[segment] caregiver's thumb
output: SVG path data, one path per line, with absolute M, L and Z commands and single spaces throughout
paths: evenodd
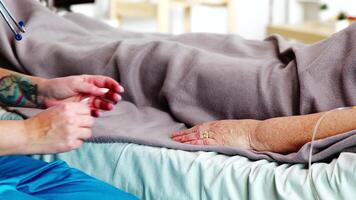
M 84 140 L 89 139 L 92 135 L 91 127 L 92 127 L 94 120 L 91 114 L 90 108 L 84 103 L 64 103 L 46 110 L 31 118 L 25 120 L 26 134 L 27 138 L 25 147 L 25 151 L 29 154 L 54 153 L 64 152 L 79 148 L 83 144 Z

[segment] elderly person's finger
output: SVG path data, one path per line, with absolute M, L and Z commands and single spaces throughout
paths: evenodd
M 196 132 L 198 130 L 198 126 L 194 126 L 193 128 L 182 130 L 174 132 L 171 137 L 173 138 L 175 137 L 184 135 L 189 134 L 193 132 Z
M 185 144 L 200 145 L 218 145 L 218 143 L 213 139 L 207 138 L 209 139 L 204 139 L 194 140 L 186 142 L 184 142 Z
M 183 130 L 174 132 L 171 136 L 172 139 L 176 137 L 177 137 L 188 134 L 189 132 L 190 134 L 190 130 L 189 129 L 187 130 Z
M 178 142 L 182 142 L 182 143 L 194 140 L 201 139 L 202 139 L 202 135 L 198 132 L 194 131 L 193 132 L 187 133 L 187 134 L 174 137 L 172 139 Z

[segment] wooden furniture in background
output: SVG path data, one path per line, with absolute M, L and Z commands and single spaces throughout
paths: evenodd
M 275 34 L 279 34 L 287 38 L 293 39 L 306 43 L 314 43 L 327 38 L 334 34 L 337 31 L 333 27 L 324 23 L 320 22 L 306 22 L 298 24 L 282 25 L 268 25 L 267 30 L 267 35 Z
M 236 0 L 159 0 L 155 3 L 150 2 L 149 0 L 145 0 L 138 2 L 133 2 L 129 0 L 111 0 L 111 19 L 115 19 L 121 24 L 123 20 L 123 17 L 146 17 L 155 18 L 158 22 L 158 32 L 165 33 L 170 32 L 170 9 L 179 7 L 183 8 L 184 12 L 184 32 L 191 32 L 191 15 L 192 7 L 197 5 L 201 5 L 213 7 L 223 7 L 227 9 L 228 15 L 228 32 L 232 33 L 235 32 L 236 26 Z
M 269 0 L 270 4 L 269 9 L 269 24 L 266 31 L 268 35 L 279 34 L 287 38 L 296 40 L 305 43 L 314 43 L 327 38 L 334 34 L 337 30 L 336 25 L 329 22 L 325 22 L 319 21 L 319 16 L 321 1 L 319 0 L 298 0 L 303 9 L 303 22 L 296 24 L 290 24 L 289 19 L 290 4 L 289 0 L 285 0 L 285 17 L 284 24 L 280 25 L 274 24 L 273 20 L 274 6 L 274 0 Z

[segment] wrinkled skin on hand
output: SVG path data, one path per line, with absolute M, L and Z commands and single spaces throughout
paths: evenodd
M 210 145 L 227 146 L 240 148 L 247 149 L 252 149 L 250 141 L 250 134 L 256 129 L 258 122 L 257 120 L 223 120 L 219 121 L 215 121 L 201 124 L 193 127 L 189 129 L 176 132 L 172 134 L 172 139 L 178 142 L 195 145 Z

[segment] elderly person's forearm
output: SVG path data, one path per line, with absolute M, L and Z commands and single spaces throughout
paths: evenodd
M 260 151 L 270 151 L 284 153 L 296 152 L 306 143 L 311 141 L 313 130 L 317 122 L 324 113 L 317 113 L 315 114 L 305 115 L 275 118 L 269 119 L 261 122 L 251 134 L 251 145 L 253 149 Z M 347 110 L 335 111 L 326 116 L 322 122 L 317 132 L 316 139 L 320 139 L 335 135 L 356 129 L 356 109 L 351 109 Z

